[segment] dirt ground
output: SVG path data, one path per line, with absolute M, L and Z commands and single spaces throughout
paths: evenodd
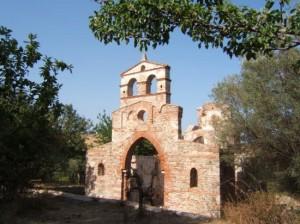
M 100 203 L 96 201 L 86 202 L 69 199 L 58 196 L 54 197 L 54 196 L 44 194 L 33 198 L 32 197 L 16 201 L 12 203 L 0 204 L 0 224 L 62 224 L 66 223 L 83 224 L 132 224 L 136 223 L 141 224 L 195 224 L 212 223 L 217 224 L 222 222 L 214 221 L 212 222 L 195 219 L 165 212 L 158 213 L 150 212 L 145 212 L 144 216 L 139 216 L 137 211 L 132 208 L 120 204 L 104 203 Z

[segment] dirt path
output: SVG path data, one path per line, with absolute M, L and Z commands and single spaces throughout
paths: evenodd
M 10 204 L 0 205 L 1 212 L 0 217 L 0 224 L 62 224 L 66 223 L 83 224 L 131 224 L 135 223 L 142 224 L 194 224 L 207 223 L 197 219 L 195 219 L 165 212 L 156 213 L 150 212 L 145 212 L 145 215 L 141 217 L 138 215 L 137 211 L 129 207 L 114 203 L 100 203 L 96 201 L 91 201 L 89 202 L 76 200 L 59 196 L 55 196 L 47 194 L 43 194 L 38 197 L 24 199 Z

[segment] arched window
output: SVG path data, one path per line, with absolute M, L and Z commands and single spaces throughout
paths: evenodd
M 146 111 L 142 110 L 140 111 L 139 111 L 137 115 L 138 119 L 142 121 L 146 121 L 147 119 L 147 115 Z
M 105 169 L 103 163 L 100 163 L 98 166 L 98 176 L 104 176 L 105 172 Z
M 193 187 L 197 187 L 198 185 L 198 177 L 197 170 L 194 168 L 192 168 L 190 172 L 190 185 L 191 189 Z
M 157 92 L 157 81 L 155 75 L 150 75 L 147 80 L 147 94 L 152 94 Z
M 213 126 L 215 126 L 216 123 L 217 125 L 217 123 L 220 119 L 218 116 L 214 115 L 213 114 L 210 118 L 210 120 L 209 124 Z
M 142 65 L 141 67 L 141 71 L 145 71 L 145 65 Z
M 204 140 L 203 136 L 200 136 L 196 138 L 193 142 L 204 144 Z
M 128 84 L 128 89 L 127 93 L 128 91 L 128 96 L 136 96 L 137 94 L 137 80 L 134 78 L 130 80 Z

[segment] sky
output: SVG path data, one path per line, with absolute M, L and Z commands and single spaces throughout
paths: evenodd
M 119 95 L 120 73 L 126 70 L 140 61 L 142 53 L 131 45 L 104 44 L 95 39 L 89 27 L 89 17 L 100 7 L 92 0 L 0 0 L 0 25 L 5 26 L 13 30 L 13 35 L 21 44 L 26 38 L 29 33 L 37 34 L 41 46 L 40 51 L 45 55 L 64 60 L 74 66 L 72 74 L 65 72 L 59 75 L 59 81 L 62 85 L 59 95 L 60 101 L 66 104 L 72 104 L 79 114 L 95 122 L 97 121 L 97 115 L 104 110 L 109 114 L 119 108 Z M 199 49 L 196 43 L 192 42 L 189 38 L 177 32 L 172 34 L 169 45 L 159 47 L 154 50 L 150 49 L 147 53 L 148 60 L 171 65 L 171 88 L 172 94 L 171 99 L 172 103 L 183 107 L 183 128 L 196 123 L 196 109 L 204 103 L 211 101 L 209 96 L 213 88 L 228 75 L 240 73 L 241 59 L 237 58 L 231 58 L 219 49 Z M 234 0 L 237 4 L 260 8 L 263 4 L 264 0 Z

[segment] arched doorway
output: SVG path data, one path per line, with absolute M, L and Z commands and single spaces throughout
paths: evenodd
M 125 198 L 130 201 L 139 202 L 139 200 L 142 200 L 144 204 L 149 204 L 155 206 L 163 206 L 164 198 L 164 176 L 163 172 L 161 168 L 161 162 L 158 155 L 158 152 L 150 141 L 145 138 L 139 138 L 130 148 L 127 154 L 125 164 L 125 169 L 123 170 L 124 190 Z

